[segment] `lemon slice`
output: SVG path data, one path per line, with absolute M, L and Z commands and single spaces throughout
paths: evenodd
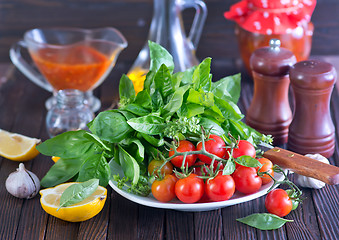
M 1 156 L 11 160 L 18 161 L 27 161 L 32 159 L 36 157 L 39 153 L 35 146 L 39 143 L 40 143 L 40 139 L 32 138 L 15 133 L 13 133 L 0 129 L 0 154 Z
M 41 196 L 40 201 L 42 207 L 47 213 L 56 217 L 63 220 L 71 222 L 79 222 L 87 220 L 93 217 L 99 213 L 102 209 L 104 205 L 107 198 L 107 189 L 99 185 L 97 189 L 93 194 L 87 198 L 80 202 L 67 207 L 63 207 L 58 210 L 60 203 L 60 198 L 65 189 L 76 182 L 72 182 L 68 183 L 61 184 L 53 188 L 49 188 L 42 190 L 39 192 Z

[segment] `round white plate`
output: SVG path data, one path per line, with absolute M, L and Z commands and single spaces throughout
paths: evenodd
M 177 198 L 167 203 L 163 203 L 158 201 L 151 194 L 147 197 L 143 197 L 120 189 L 116 186 L 116 182 L 110 180 L 109 184 L 116 192 L 125 198 L 130 200 L 134 202 L 145 206 L 166 209 L 170 209 L 182 211 L 206 211 L 213 210 L 233 205 L 249 201 L 260 197 L 267 194 L 268 189 L 272 186 L 273 182 L 269 183 L 270 184 L 263 185 L 259 191 L 255 193 L 247 195 L 237 192 L 228 200 L 225 201 L 215 202 L 199 203 L 187 204 L 180 202 Z M 284 178 L 283 174 L 275 173 L 275 179 L 279 181 Z

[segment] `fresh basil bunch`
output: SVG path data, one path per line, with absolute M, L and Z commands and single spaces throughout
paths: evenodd
M 41 182 L 44 187 L 51 187 L 71 179 L 81 182 L 94 178 L 99 179 L 101 185 L 106 187 L 112 176 L 110 166 L 120 166 L 124 174 L 133 186 L 145 181 L 147 177 L 147 166 L 149 158 L 157 155 L 157 150 L 164 151 L 165 141 L 171 142 L 173 138 L 184 139 L 198 139 L 201 135 L 201 126 L 212 133 L 227 138 L 229 132 L 236 138 L 245 139 L 255 144 L 260 141 L 270 139 L 254 130 L 242 122 L 243 115 L 237 105 L 240 94 L 240 74 L 226 77 L 213 83 L 210 71 L 211 58 L 207 58 L 198 65 L 183 72 L 173 73 L 174 65 L 172 57 L 162 46 L 150 41 L 149 46 L 151 59 L 150 68 L 144 83 L 144 89 L 136 95 L 132 81 L 125 75 L 121 76 L 119 88 L 120 99 L 119 108 L 99 113 L 95 119 L 88 124 L 90 132 L 82 130 L 66 132 L 44 142 L 37 147 L 40 152 L 49 156 L 57 156 L 62 158 L 53 165 Z

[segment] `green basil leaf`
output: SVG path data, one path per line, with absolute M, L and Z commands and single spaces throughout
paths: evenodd
M 136 160 L 127 152 L 119 145 L 118 144 L 119 150 L 119 161 L 122 168 L 125 176 L 129 178 L 132 182 L 132 184 L 136 184 L 138 182 L 140 175 L 140 168 Z
M 36 147 L 39 152 L 45 155 L 50 156 L 56 156 L 67 159 L 70 158 L 81 158 L 85 155 L 90 152 L 95 151 L 99 146 L 96 141 L 92 140 L 87 137 L 86 138 L 87 132 L 83 130 L 77 131 L 71 131 L 60 134 L 52 138 L 47 140 L 40 144 Z
M 216 107 L 217 106 L 220 111 L 222 115 L 225 119 L 232 119 L 236 121 L 241 120 L 243 117 L 240 110 L 237 105 L 232 102 L 228 102 L 224 100 L 217 97 L 214 97 L 214 102 Z
M 235 168 L 236 166 L 233 160 L 234 159 L 229 159 L 231 160 L 228 160 L 223 170 L 223 175 L 230 175 L 234 172 L 236 168 Z
M 111 172 L 110 174 L 110 169 L 108 163 L 106 159 L 103 155 L 103 153 L 99 154 L 98 153 L 93 155 L 82 165 L 82 166 L 79 171 L 79 175 L 78 176 L 77 181 L 81 182 L 86 181 L 90 179 L 95 178 L 99 179 L 99 184 L 104 187 L 106 187 L 110 178 Z
M 134 104 L 136 104 L 146 109 L 151 109 L 151 97 L 149 93 L 149 91 L 145 90 L 143 90 L 138 93 L 134 102 Z
M 204 128 L 206 131 L 210 131 L 211 134 L 214 134 L 220 136 L 224 135 L 225 133 L 224 129 L 216 122 L 206 117 L 201 117 L 200 120 L 199 124 L 204 127 Z
M 119 90 L 119 95 L 121 100 L 124 99 L 131 101 L 134 101 L 136 93 L 135 92 L 134 86 L 132 81 L 131 81 L 127 75 L 123 74 L 121 78 L 120 77 Z
M 212 85 L 211 90 L 215 96 L 221 99 L 231 99 L 235 104 L 237 103 L 240 96 L 241 82 L 241 74 L 237 74 L 232 76 L 228 76 L 219 80 L 215 82 L 212 82 Z
M 212 106 L 208 108 L 205 108 L 205 110 L 203 116 L 211 118 L 213 118 L 219 122 L 220 123 L 225 121 L 225 119 L 220 109 L 215 105 Z
M 151 91 L 152 108 L 153 111 L 155 112 L 160 109 L 163 108 L 164 104 L 164 101 L 162 96 L 161 95 L 160 90 L 156 88 L 152 88 Z
M 150 111 L 147 110 L 141 106 L 137 104 L 129 104 L 120 109 L 118 110 L 123 110 L 128 111 L 132 113 L 137 116 L 144 116 L 150 114 Z M 128 120 L 127 117 L 126 119 Z
M 261 167 L 262 165 L 258 160 L 249 156 L 244 155 L 242 156 L 241 156 L 235 159 L 235 161 L 239 164 L 243 166 L 250 167 Z
M 132 118 L 135 118 L 136 116 L 136 115 L 129 111 L 128 111 L 121 109 L 118 110 L 116 109 L 112 110 L 109 111 L 113 112 L 117 112 L 120 113 L 124 116 L 126 120 L 128 120 Z
M 108 111 L 100 112 L 94 120 L 92 125 L 90 128 L 91 131 L 98 136 L 103 140 L 113 143 L 116 143 L 129 136 L 129 135 L 133 130 L 127 123 L 127 122 L 124 116 L 120 113 L 115 111 L 110 110 Z
M 212 58 L 206 58 L 198 65 L 193 74 L 193 88 L 198 91 L 200 89 L 202 89 L 208 92 L 211 88 L 211 79 L 212 77 L 210 73 L 211 59 Z
M 173 114 L 179 110 L 182 105 L 183 101 L 183 97 L 189 87 L 188 85 L 180 87 L 174 92 L 174 93 L 170 100 L 168 102 L 164 107 L 164 111 L 166 112 L 165 116 L 169 116 Z
M 156 72 L 158 71 L 162 64 L 165 64 L 170 72 L 171 73 L 172 73 L 174 69 L 174 65 L 173 58 L 165 48 L 158 44 L 154 42 L 150 41 L 148 41 L 149 48 L 150 52 L 150 70 Z
M 246 217 L 237 219 L 237 221 L 241 222 L 250 226 L 253 227 L 257 228 L 261 230 L 273 230 L 278 229 L 283 226 L 286 222 L 293 222 L 293 220 L 284 219 L 277 216 L 273 214 L 265 213 L 256 213 L 258 214 L 253 214 Z
M 184 103 L 186 104 L 182 104 L 181 108 L 177 111 L 178 116 L 183 117 L 192 118 L 190 117 L 196 116 L 200 114 L 204 113 L 205 107 L 199 104 L 191 103 Z
M 111 150 L 110 147 L 109 147 L 102 141 L 101 140 L 99 137 L 94 134 L 87 132 L 86 131 L 85 138 L 86 136 L 91 139 L 92 139 L 103 149 L 109 151 Z
M 143 117 L 135 118 L 128 120 L 127 123 L 135 130 L 142 133 L 153 135 L 161 134 L 162 133 L 165 126 L 165 124 L 163 118 L 156 116 L 152 115 L 148 115 Z
M 84 200 L 90 196 L 95 192 L 98 187 L 99 183 L 99 179 L 92 179 L 85 182 L 72 184 L 72 185 L 65 189 L 60 198 L 60 205 L 57 211 L 62 207 L 66 207 L 80 202 Z
M 171 76 L 171 74 L 166 65 L 162 64 L 156 74 L 154 78 L 155 86 L 160 92 L 163 98 L 164 99 L 173 92 Z
M 144 160 L 145 154 L 145 150 L 144 146 L 139 139 L 133 138 L 130 138 L 123 140 L 121 143 L 128 152 L 133 155 L 133 156 L 138 162 L 142 162 Z
M 149 143 L 156 147 L 159 147 L 164 145 L 165 141 L 163 138 L 158 139 L 158 138 L 142 133 L 141 132 L 141 136 Z
M 189 92 L 188 99 L 187 97 L 187 102 L 198 104 L 199 104 L 206 107 L 210 107 L 214 105 L 214 97 L 213 93 L 209 92 L 205 92 L 201 89 L 197 91 L 193 89 L 190 89 Z
M 193 74 L 197 67 L 198 66 L 194 66 L 191 68 L 187 69 L 183 72 L 179 72 L 174 75 L 179 78 L 180 76 L 181 81 L 181 85 L 191 85 L 193 82 Z M 177 75 L 179 76 L 176 76 Z
M 85 160 L 84 158 L 65 159 L 61 158 L 49 169 L 49 170 L 40 182 L 42 186 L 47 188 L 49 187 L 53 187 L 67 181 L 76 175 L 79 171 L 81 167 Z

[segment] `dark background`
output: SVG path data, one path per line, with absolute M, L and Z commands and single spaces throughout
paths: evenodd
M 58 27 L 63 26 L 87 28 L 93 28 L 107 26 L 111 26 L 119 29 L 126 38 L 129 44 L 128 48 L 122 52 L 118 61 L 125 61 L 127 65 L 132 63 L 146 40 L 153 11 L 153 0 L 32 0 L 10 0 L 6 1 L 0 0 L 0 62 L 6 62 L 10 61 L 8 52 L 11 45 L 22 37 L 24 32 L 29 29 L 39 27 Z M 219 67 L 223 64 L 227 64 L 227 59 L 238 58 L 239 54 L 236 41 L 234 34 L 234 23 L 228 20 L 224 19 L 223 14 L 237 0 L 206 0 L 208 11 L 208 15 L 197 53 L 198 58 L 202 59 L 209 56 L 213 58 L 213 64 Z M 339 54 L 339 0 L 318 0 L 317 5 L 312 18 L 315 28 L 312 50 L 312 55 L 334 55 Z M 189 28 L 194 11 L 186 10 L 184 13 L 185 25 Z

